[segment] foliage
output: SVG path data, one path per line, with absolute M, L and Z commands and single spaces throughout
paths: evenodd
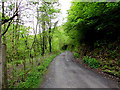
M 113 75 L 117 77 L 120 77 L 120 71 L 116 72 L 113 70 L 103 70 L 103 72 Z
M 104 40 L 105 42 L 112 41 L 113 41 L 119 38 L 119 34 L 117 33 L 120 33 L 119 30 L 120 25 L 119 24 L 118 19 L 119 21 L 120 11 L 119 13 L 120 6 L 120 2 L 113 3 L 111 2 L 87 2 L 89 3 L 83 2 L 72 2 L 72 6 L 71 7 L 69 11 L 68 9 L 68 14 L 67 21 L 64 25 L 66 32 L 71 38 L 75 43 L 71 43 L 74 45 L 85 44 L 88 46 L 93 47 L 98 47 L 94 44 L 97 42 L 100 42 L 96 44 L 99 46 L 100 46 L 102 41 Z
M 39 87 L 43 79 L 43 77 L 45 74 L 49 65 L 55 57 L 59 54 L 61 53 L 56 53 L 54 54 L 53 54 L 43 60 L 43 61 L 40 65 L 33 68 L 29 73 L 25 81 L 23 82 L 21 82 L 17 85 L 19 86 L 14 87 L 13 85 L 14 88 L 35 88 Z
M 87 56 L 83 56 L 85 57 L 83 59 L 84 63 L 88 64 L 91 68 L 99 68 L 100 66 L 100 65 L 99 61 L 94 58 L 91 58 Z
M 80 54 L 75 52 L 73 54 L 75 58 L 79 58 L 80 56 Z
M 120 10 L 119 12 L 120 6 L 120 1 L 118 2 L 75 2 L 73 1 L 71 6 L 69 10 L 68 11 L 67 21 L 63 26 L 67 35 L 69 36 L 69 39 L 67 39 L 71 42 L 68 44 L 72 46 L 70 50 L 81 53 L 80 54 L 81 58 L 83 58 L 84 62 L 91 66 L 95 68 L 99 67 L 99 63 L 101 64 L 101 66 L 100 68 L 104 71 L 111 73 L 117 76 L 119 75 L 120 65 L 119 67 L 119 62 L 120 54 L 119 56 L 120 50 L 119 52 L 120 40 L 120 29 L 119 31 L 120 25 Z M 97 58 L 99 61 L 98 63 L 97 59 L 96 61 Z M 90 56 L 90 57 L 86 57 L 86 56 Z M 93 58 L 90 58 L 91 56 Z M 97 64 L 94 64 L 95 63 Z M 98 66 L 95 66 L 96 65 Z
M 31 75 L 27 77 L 27 76 L 33 67 L 33 66 L 37 65 L 39 60 L 38 59 L 37 57 L 41 57 L 51 53 L 54 52 L 60 51 L 60 48 L 59 48 L 55 34 L 52 32 L 56 31 L 57 22 L 53 22 L 55 19 L 56 21 L 57 16 L 60 11 L 59 7 L 58 9 L 59 4 L 56 0 L 56 2 L 46 2 L 43 0 L 41 0 L 41 2 L 32 1 L 28 1 L 24 3 L 23 2 L 25 1 L 18 2 L 20 1 L 6 1 L 5 3 L 3 2 L 1 3 L 2 7 L 2 13 L 0 13 L 0 17 L 1 17 L 3 22 L 6 21 L 6 22 L 2 24 L 2 33 L 6 32 L 2 37 L 2 43 L 3 43 L 7 46 L 6 53 L 6 58 L 7 63 L 4 64 L 9 67 L 4 67 L 8 72 L 8 79 L 7 81 L 5 77 L 6 83 L 8 80 L 8 85 L 14 87 L 18 85 L 16 84 L 22 83 L 21 86 L 21 87 L 25 87 L 23 86 L 26 85 L 26 88 L 32 86 L 32 83 L 34 87 L 38 81 L 36 78 L 42 73 L 41 71 L 39 72 L 35 70 L 37 68 L 35 68 L 31 71 L 36 71 L 34 72 L 30 72 L 33 74 Z M 32 27 L 30 24 L 30 27 L 25 26 L 26 20 L 23 19 L 26 18 L 32 18 L 30 17 L 36 17 L 37 19 L 37 25 Z M 46 60 L 43 65 L 41 64 L 38 69 L 42 69 L 46 70 L 47 66 L 50 64 L 50 60 L 52 60 L 52 56 L 48 61 Z M 32 7 L 36 7 L 34 8 L 36 12 L 35 16 L 30 14 L 28 9 L 32 10 L 31 6 Z M 34 19 L 32 22 L 30 20 L 29 24 L 34 23 Z M 33 79 L 33 83 L 35 79 L 37 81 L 34 83 L 33 84 L 31 79 Z M 33 31 L 32 36 L 31 34 L 31 30 Z M 58 48 L 54 47 L 55 46 L 53 45 L 58 46 Z M 5 72 L 6 73 L 7 75 L 7 72 Z M 7 86 L 7 85 L 3 85 L 6 86 Z M 39 30 L 39 34 L 38 32 Z
M 56 8 L 60 4 L 57 2 L 44 2 L 44 0 L 42 0 L 41 3 L 32 1 L 28 2 L 26 5 L 34 7 L 36 7 L 36 13 L 37 23 L 36 27 L 34 31 L 34 35 L 30 35 L 30 32 L 32 28 L 24 26 L 23 23 L 26 23 L 21 19 L 25 16 L 23 15 L 22 15 L 22 11 L 26 11 L 23 9 L 25 5 L 21 6 L 17 6 L 18 2 L 12 2 L 6 1 L 6 5 L 4 8 L 3 2 L 2 5 L 3 5 L 2 10 L 5 12 L 0 13 L 0 16 L 3 20 L 8 19 L 13 15 L 14 15 L 16 10 L 21 11 L 21 12 L 18 12 L 19 15 L 16 14 L 15 18 L 2 25 L 2 33 L 7 30 L 7 26 L 9 26 L 8 30 L 2 38 L 2 42 L 7 46 L 6 54 L 8 70 L 9 76 L 7 80 L 11 82 L 7 84 L 11 86 L 12 87 L 18 86 L 15 84 L 19 84 L 18 87 L 21 88 L 32 88 L 37 87 L 38 83 L 42 81 L 43 76 L 45 73 L 50 63 L 57 54 L 53 55 L 52 55 L 48 58 L 44 59 L 40 64 L 40 65 L 33 68 L 33 66 L 38 65 L 38 61 L 36 58 L 37 56 L 42 57 L 49 53 L 59 51 L 63 49 L 71 50 L 76 52 L 80 51 L 83 53 L 74 53 L 74 57 L 78 58 L 83 55 L 84 56 L 83 61 L 91 67 L 96 68 L 100 67 L 100 62 L 94 58 L 87 57 L 90 56 L 99 58 L 103 64 L 102 65 L 102 69 L 107 72 L 112 73 L 116 75 L 120 75 L 120 72 L 118 71 L 120 67 L 118 66 L 120 61 L 119 56 L 120 58 L 119 52 L 120 32 L 119 27 L 120 29 L 120 22 L 119 24 L 120 18 L 120 2 L 112 3 L 114 2 L 87 2 L 89 3 L 83 2 L 72 2 L 72 5 L 68 11 L 68 14 L 67 21 L 64 25 L 60 26 L 57 27 L 57 23 L 56 18 L 61 9 Z M 109 44 L 115 42 L 113 41 L 118 41 L 118 44 L 114 45 L 114 48 L 111 44 L 107 46 L 108 42 Z M 96 53 L 95 49 L 99 49 L 97 53 Z M 5 18 L 1 15 L 4 14 Z M 37 30 L 39 30 L 39 33 L 37 33 Z M 8 23 L 10 23 L 10 27 L 9 25 Z M 107 47 L 107 49 L 105 48 L 103 47 Z M 86 56 L 86 54 L 90 55 Z M 82 50 L 79 49 L 82 48 Z M 34 63 L 36 62 L 37 64 Z
M 53 37 L 52 45 L 53 47 L 53 51 L 56 51 L 61 50 L 64 45 L 68 45 L 70 43 L 69 36 L 65 33 L 64 28 L 65 27 L 60 26 L 55 29 L 57 30 L 54 30 Z

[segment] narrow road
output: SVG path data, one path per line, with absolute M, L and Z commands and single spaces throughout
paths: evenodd
M 51 64 L 48 70 L 48 72 L 46 76 L 45 75 L 45 80 L 42 85 L 41 88 L 118 88 L 117 84 L 115 82 L 105 78 L 98 74 L 85 68 L 81 65 L 79 65 L 71 60 L 75 59 L 74 58 L 72 53 L 68 51 L 65 52 L 56 57 Z

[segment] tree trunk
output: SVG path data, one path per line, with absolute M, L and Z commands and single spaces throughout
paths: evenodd
M 0 90 L 2 89 L 2 51 L 1 48 L 2 50 L 1 46 L 1 42 L 2 44 L 1 39 L 1 19 L 0 22 Z
M 6 44 L 2 45 L 2 68 L 3 72 L 2 73 L 3 77 L 2 81 L 3 79 L 2 85 L 3 83 L 3 88 L 8 88 L 7 85 L 8 84 L 7 79 L 7 66 L 6 62 L 7 64 L 6 57 L 6 45 L 4 45 Z
M 43 31 L 43 35 L 42 48 L 42 55 L 44 55 L 45 51 L 45 22 L 43 20 L 42 27 Z
M 49 44 L 49 51 L 51 54 L 52 50 L 52 46 L 51 41 L 52 37 L 51 33 L 52 35 L 51 28 L 51 18 L 50 16 L 50 21 L 48 23 L 49 29 L 48 30 L 49 36 L 48 34 L 49 38 L 48 36 L 49 42 L 48 40 Z
M 7 88 L 7 66 L 6 62 L 7 64 L 6 57 L 6 48 L 5 39 L 5 35 L 3 39 L 4 44 L 1 46 L 0 47 L 2 47 L 2 85 L 3 87 L 1 88 Z M 6 18 L 5 17 L 4 10 L 4 2 L 2 2 L 2 19 Z M 0 33 L 0 42 L 2 45 L 1 41 L 2 35 L 1 34 L 1 30 Z M 5 23 L 4 25 L 4 31 L 5 29 Z M 1 26 L 1 25 L 0 24 L 0 26 Z

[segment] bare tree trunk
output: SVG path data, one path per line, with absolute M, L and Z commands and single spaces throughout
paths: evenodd
M 42 55 L 46 54 L 45 53 L 45 23 L 44 20 L 42 24 L 43 33 L 43 37 L 42 40 L 43 38 L 42 43 Z
M 45 43 L 44 43 L 45 42 L 45 39 L 43 34 L 43 43 L 42 43 L 42 55 L 44 55 L 45 52 L 45 47 L 44 46 L 45 46 Z M 44 33 L 43 33 L 44 34 Z
M 52 36 L 53 32 L 51 30 L 51 21 L 48 23 L 49 27 L 49 48 L 50 54 L 52 51 Z M 58 22 L 58 21 L 54 23 L 54 28 L 52 29 L 55 29 Z
M 18 52 L 18 48 L 19 36 L 19 23 L 18 25 L 19 20 L 19 16 L 18 14 L 16 21 L 16 25 L 15 30 L 16 28 L 15 33 L 15 40 L 16 38 L 15 45 L 15 52 L 16 50 L 15 54 L 17 57 L 15 58 L 17 62 L 18 59 L 19 61 L 18 56 L 19 55 Z M 18 7 L 16 3 L 16 9 Z M 18 66 L 18 63 L 16 63 L 16 66 Z
M 0 90 L 2 89 L 2 51 L 1 48 L 2 50 L 1 46 L 2 42 L 1 41 L 1 19 L 0 21 Z
M 40 46 L 42 50 L 42 44 L 41 38 L 42 40 L 41 32 L 42 34 L 41 30 L 40 25 L 39 23 L 39 32 L 40 42 Z M 41 49 L 40 52 L 42 55 L 42 51 Z
M 7 88 L 7 67 L 6 54 L 6 47 L 5 40 L 5 36 L 3 36 L 3 42 L 4 44 L 2 46 L 2 81 L 3 79 L 2 83 L 3 87 L 1 88 Z M 4 10 L 4 2 L 2 2 L 2 19 L 6 18 L 5 17 Z M 4 25 L 4 31 L 5 29 L 5 23 Z
M 6 57 L 6 45 L 4 43 L 2 46 L 2 67 L 3 73 L 2 71 L 3 75 L 3 88 L 8 88 L 7 85 L 8 84 L 7 79 L 7 66 L 6 62 L 7 64 Z
M 49 32 L 49 50 L 51 54 L 52 50 L 52 46 L 51 39 L 52 39 L 51 34 L 51 27 L 50 25 Z

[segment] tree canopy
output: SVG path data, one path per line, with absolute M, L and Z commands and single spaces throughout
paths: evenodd
M 79 40 L 80 43 L 84 43 L 89 45 L 93 45 L 96 41 L 101 40 L 113 40 L 118 39 L 119 35 L 120 32 L 118 28 L 120 27 L 119 23 L 120 17 L 119 19 L 120 13 L 119 11 L 120 7 L 120 2 L 113 3 L 111 2 L 87 2 L 89 3 L 83 2 L 73 2 L 71 7 L 69 11 L 68 9 L 68 13 L 67 22 L 65 24 L 65 28 L 68 33 L 69 31 L 70 36 L 74 39 Z

